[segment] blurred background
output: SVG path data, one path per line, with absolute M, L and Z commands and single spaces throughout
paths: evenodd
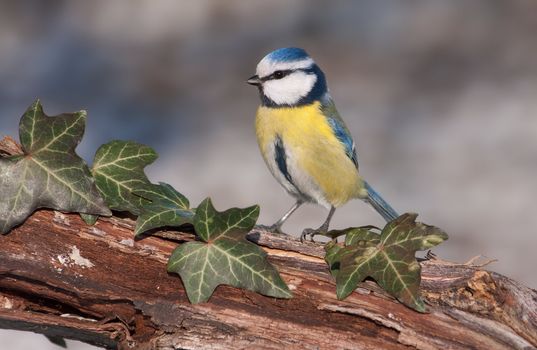
M 464 262 L 479 254 L 499 260 L 488 267 L 537 288 L 537 213 L 537 2 L 531 0 L 495 1 L 488 0 L 336 1 L 173 1 L 20 1 L 0 1 L 0 135 L 18 136 L 18 119 L 35 98 L 40 98 L 48 115 L 84 109 L 90 111 L 85 136 L 77 151 L 90 163 L 98 146 L 113 139 L 127 139 L 151 145 L 161 156 L 148 170 L 151 180 L 168 182 L 190 198 L 193 205 L 210 195 L 219 209 L 235 206 L 261 205 L 260 223 L 271 224 L 294 203 L 269 174 L 257 149 L 253 126 L 258 100 L 258 92 L 244 81 L 254 73 L 257 62 L 267 53 L 279 47 L 298 46 L 306 49 L 325 72 L 334 98 L 356 141 L 362 174 L 399 212 L 417 212 L 421 221 L 442 227 L 451 238 L 433 251 L 443 259 Z M 381 217 L 361 201 L 353 201 L 336 212 L 333 228 L 383 223 Z M 6 349 L 57 349 L 40 336 L 1 330 L 0 339 Z M 317 227 L 323 221 L 327 211 L 310 205 L 296 212 L 283 229 L 298 234 L 304 227 Z M 91 349 L 86 345 L 70 342 L 70 349 Z

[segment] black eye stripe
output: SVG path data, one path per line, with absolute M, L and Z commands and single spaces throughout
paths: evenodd
M 260 79 L 261 81 L 276 80 L 281 79 L 286 76 L 298 70 L 279 70 L 267 76 Z

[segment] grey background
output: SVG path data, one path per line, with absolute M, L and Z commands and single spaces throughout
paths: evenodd
M 500 260 L 489 267 L 537 288 L 536 264 L 537 130 L 537 1 L 493 1 L 485 0 L 337 1 L 132 1 L 0 1 L 0 134 L 16 136 L 19 116 L 37 96 L 49 115 L 87 108 L 89 116 L 85 138 L 77 150 L 89 162 L 99 145 L 113 139 L 128 139 L 148 144 L 157 150 L 161 158 L 147 170 L 152 180 L 169 182 L 190 198 L 194 205 L 210 194 L 218 208 L 261 204 L 261 223 L 271 224 L 293 203 L 267 171 L 258 151 L 253 130 L 254 114 L 259 101 L 256 90 L 244 83 L 261 57 L 277 47 L 294 46 L 304 47 L 325 71 L 332 94 L 357 143 L 361 172 L 398 211 L 417 211 L 422 221 L 442 227 L 451 239 L 434 250 L 441 258 L 463 262 L 479 254 Z M 382 219 L 362 202 L 353 201 L 336 212 L 333 228 L 382 223 Z M 5 349 L 55 349 L 40 336 L 1 330 L 0 339 Z M 311 206 L 298 211 L 284 228 L 290 232 L 299 232 L 305 227 L 316 227 L 324 220 L 325 210 Z M 91 348 L 84 345 L 71 345 L 72 350 Z

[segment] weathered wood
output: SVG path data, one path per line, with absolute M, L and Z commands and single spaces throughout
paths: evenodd
M 179 277 L 166 272 L 167 258 L 177 245 L 193 238 L 192 234 L 162 231 L 138 240 L 133 239 L 133 221 L 126 219 L 112 218 L 99 220 L 95 226 L 88 226 L 76 215 L 43 210 L 36 213 L 22 225 L 0 239 L 0 327 L 25 330 L 76 339 L 109 348 L 164 349 L 230 348 L 283 349 L 400 349 L 407 348 L 430 349 L 531 349 L 537 345 L 537 292 L 499 275 L 474 266 L 448 263 L 436 260 L 422 262 L 423 272 L 422 291 L 431 312 L 427 314 L 418 314 L 395 301 L 370 281 L 361 284 L 357 291 L 342 302 L 335 298 L 335 285 L 322 258 L 323 252 L 321 245 L 310 243 L 302 244 L 289 238 L 258 231 L 251 232 L 249 238 L 263 246 L 296 296 L 289 300 L 274 299 L 231 287 L 219 286 L 208 303 L 192 305 L 188 302 Z

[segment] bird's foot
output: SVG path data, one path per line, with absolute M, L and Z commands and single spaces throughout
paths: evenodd
M 301 233 L 300 241 L 302 242 L 306 241 L 308 236 L 309 236 L 309 241 L 314 242 L 314 237 L 317 235 L 322 235 L 326 234 L 327 230 L 323 227 L 319 227 L 318 229 L 307 228 L 303 230 L 302 235 Z

